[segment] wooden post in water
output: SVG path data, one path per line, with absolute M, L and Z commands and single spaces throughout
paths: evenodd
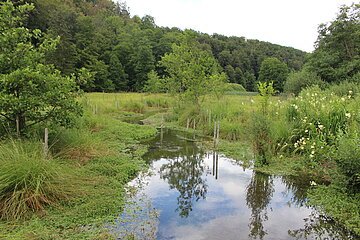
M 216 128 L 217 126 L 216 121 L 214 121 L 214 137 L 213 135 L 214 149 L 216 146 L 216 136 L 217 132 Z
M 48 146 L 48 128 L 45 128 L 44 139 L 44 157 L 47 158 L 49 149 Z
M 188 131 L 189 127 L 190 121 L 188 117 L 187 119 L 187 123 L 186 128 Z
M 216 167 L 215 172 L 216 170 L 215 175 L 215 179 L 218 179 L 218 153 L 216 153 Z
M 164 114 L 162 114 L 162 117 L 160 127 L 160 143 L 162 146 L 163 140 L 163 134 L 164 120 Z
M 196 119 L 194 119 L 193 126 L 193 139 L 195 139 L 195 135 L 196 125 Z
M 214 177 L 215 175 L 215 151 L 213 151 L 213 171 L 212 172 Z
M 160 144 L 162 147 L 163 139 L 163 129 L 161 126 L 160 135 Z
M 220 132 L 220 121 L 215 121 L 214 124 L 214 134 L 213 136 L 214 148 L 216 148 L 219 142 Z

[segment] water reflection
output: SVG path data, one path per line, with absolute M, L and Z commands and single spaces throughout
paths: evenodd
M 160 178 L 167 181 L 171 189 L 175 189 L 179 192 L 179 196 L 177 198 L 178 206 L 176 210 L 179 211 L 179 215 L 182 217 L 188 217 L 192 209 L 193 202 L 201 199 L 205 199 L 206 195 L 207 189 L 206 179 L 202 177 L 205 169 L 203 163 L 203 159 L 204 154 L 192 152 L 194 153 L 186 155 L 169 160 L 169 162 L 161 166 L 160 171 Z
M 284 197 L 286 197 L 290 196 L 290 199 L 289 204 L 293 204 L 298 207 L 300 207 L 305 206 L 306 200 L 306 196 L 307 186 L 310 181 L 309 177 L 303 176 L 301 178 L 297 177 L 298 178 L 291 176 L 284 176 L 282 177 L 281 178 L 282 182 L 286 187 L 286 192 L 284 192 Z
M 267 208 L 270 202 L 274 192 L 273 181 L 272 176 L 263 174 L 256 172 L 254 172 L 250 182 L 247 187 L 246 202 L 247 206 L 251 209 L 251 216 L 250 220 L 249 225 L 250 230 L 249 237 L 256 239 L 256 238 L 263 239 L 267 233 L 264 229 L 263 223 L 268 220 Z
M 286 177 L 272 176 L 255 172 L 253 170 L 244 168 L 236 161 L 225 157 L 214 152 L 203 152 L 192 139 L 192 135 L 187 136 L 180 133 L 164 130 L 158 137 L 149 142 L 150 150 L 143 158 L 150 164 L 152 175 L 146 175 L 143 181 L 147 183 L 139 193 L 148 196 L 151 201 L 151 206 L 157 210 L 158 216 L 158 224 L 155 231 L 148 227 L 150 234 L 156 233 L 156 239 L 195 239 L 199 240 L 204 239 L 312 239 L 356 239 L 330 221 L 324 219 L 313 209 L 306 207 L 306 184 L 308 180 Z M 123 223 L 119 228 L 128 226 Z
M 289 235 L 296 239 L 313 239 L 313 235 L 318 237 L 315 239 L 359 239 L 341 226 L 340 226 L 332 219 L 318 213 L 314 211 L 308 218 L 304 219 L 305 223 L 303 228 L 293 230 L 289 230 Z

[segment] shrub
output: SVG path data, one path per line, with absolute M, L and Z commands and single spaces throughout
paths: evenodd
M 148 79 L 145 84 L 143 91 L 153 93 L 162 93 L 166 92 L 166 83 L 164 79 L 160 78 L 156 72 L 157 71 L 152 70 L 147 74 Z
M 335 136 L 340 132 L 344 132 L 348 125 L 351 115 L 349 107 L 349 101 L 344 98 L 340 98 L 334 95 L 329 94 L 323 91 L 318 87 L 312 87 L 302 92 L 297 98 L 296 98 L 289 102 L 286 112 L 287 120 L 294 123 L 294 133 L 299 133 L 298 137 L 313 138 L 322 135 L 324 141 L 331 144 Z
M 3 143 L 0 147 L 0 219 L 18 219 L 24 217 L 31 212 L 44 210 L 44 206 L 56 204 L 59 200 L 68 199 L 75 191 L 73 185 L 74 178 L 69 173 L 69 169 L 57 163 L 53 160 L 48 160 L 44 158 L 42 150 L 41 144 L 30 142 L 12 142 L 8 143 Z
M 246 90 L 241 84 L 233 83 L 226 83 L 224 87 L 224 92 L 227 94 L 236 94 L 246 92 Z
M 360 86 L 359 82 L 343 81 L 342 83 L 336 84 L 331 85 L 327 90 L 327 92 L 336 94 L 337 96 L 344 97 L 348 97 L 348 96 L 352 97 L 356 96 L 360 94 Z
M 321 176 L 322 180 L 331 181 L 338 177 L 333 173 L 336 168 L 336 163 L 345 176 L 349 189 L 359 191 L 359 167 L 356 160 L 360 157 L 359 152 L 358 137 L 352 135 L 358 131 L 360 122 L 358 116 L 359 97 L 352 98 L 352 96 L 340 97 L 328 91 L 322 91 L 318 86 L 313 86 L 301 92 L 299 96 L 293 99 L 286 104 L 284 116 L 290 128 L 285 142 L 272 138 L 279 147 L 281 151 L 303 156 L 306 166 L 314 169 L 322 171 Z M 286 135 L 285 131 L 282 136 Z
M 270 126 L 270 121 L 268 117 L 258 112 L 254 113 L 251 122 L 251 129 L 253 148 L 254 152 L 256 156 L 256 164 L 259 165 L 263 165 L 268 163 L 268 160 L 271 155 L 270 149 L 271 147 Z
M 326 84 L 315 74 L 310 72 L 306 70 L 303 70 L 299 72 L 294 72 L 289 75 L 285 83 L 284 87 L 284 91 L 287 93 L 292 93 L 296 95 L 298 95 L 302 90 L 306 88 L 314 85 L 318 85 L 320 88 L 324 88 Z
M 350 135 L 342 135 L 339 139 L 338 149 L 335 153 L 335 157 L 336 161 L 342 172 L 346 177 L 347 185 L 350 190 L 359 194 L 360 190 L 360 160 L 359 162 L 360 156 L 360 137 L 357 132 Z

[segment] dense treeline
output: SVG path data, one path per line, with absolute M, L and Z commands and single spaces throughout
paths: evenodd
M 285 91 L 297 94 L 303 89 L 312 85 L 317 85 L 322 88 L 341 83 L 344 89 L 353 87 L 360 82 L 360 4 L 353 4 L 349 6 L 345 5 L 341 7 L 335 20 L 326 24 L 320 24 L 318 30 L 318 37 L 315 43 L 315 50 L 308 58 L 306 63 L 300 72 L 292 73 L 287 80 L 284 87 Z M 342 91 L 341 94 L 345 95 L 347 91 Z
M 230 82 L 242 84 L 248 90 L 254 90 L 256 81 L 258 80 L 261 63 L 266 57 L 275 57 L 286 63 L 290 70 L 300 70 L 305 60 L 305 52 L 294 49 L 256 40 L 248 40 L 242 37 L 228 37 L 216 34 L 210 35 L 190 30 L 183 31 L 176 28 L 157 27 L 152 16 L 145 16 L 141 18 L 137 16 L 131 17 L 126 4 L 122 3 L 115 3 L 110 0 L 30 0 L 36 6 L 27 23 L 27 27 L 31 29 L 39 29 L 53 37 L 60 36 L 61 40 L 55 52 L 47 57 L 49 63 L 53 64 L 64 74 L 76 74 L 84 67 L 93 74 L 92 81 L 80 84 L 85 91 L 141 91 L 148 77 L 148 73 L 154 69 L 160 77 L 165 74 L 164 69 L 158 63 L 163 55 L 172 51 L 171 44 L 181 42 L 186 32 L 202 44 L 202 48 L 212 53 L 219 63 L 223 70 L 227 75 Z

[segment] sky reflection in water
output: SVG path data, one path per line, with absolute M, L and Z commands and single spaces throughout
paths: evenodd
M 300 239 L 352 239 L 345 232 L 331 224 L 326 219 L 321 222 L 316 211 L 305 206 L 305 189 L 304 184 L 295 179 L 278 177 L 258 173 L 242 167 L 241 163 L 225 157 L 216 153 L 205 153 L 193 143 L 188 141 L 168 130 L 150 142 L 151 149 L 144 157 L 151 165 L 151 176 L 144 176 L 130 183 L 136 186 L 140 180 L 144 185 L 134 198 L 133 202 L 139 202 L 139 196 L 146 196 L 149 209 L 156 208 L 155 221 L 144 220 L 144 215 L 140 215 L 141 221 L 157 225 L 153 227 L 141 227 L 140 233 L 134 234 L 140 238 L 147 238 L 151 235 L 159 239 L 197 239 Z M 121 220 L 127 214 L 123 214 L 120 218 L 117 228 L 129 227 L 129 224 L 124 224 Z M 147 212 L 142 204 L 139 211 L 143 213 Z M 137 227 L 142 224 L 134 223 Z M 146 235 L 146 230 L 151 232 Z

